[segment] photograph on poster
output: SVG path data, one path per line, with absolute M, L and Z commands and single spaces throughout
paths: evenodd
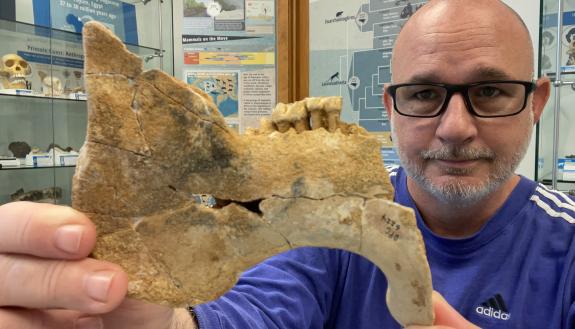
M 220 0 L 216 1 L 210 0 L 184 0 L 184 24 L 191 26 L 195 26 L 199 28 L 210 29 L 217 31 L 245 31 L 245 0 Z
M 246 2 L 246 32 L 256 34 L 273 34 L 275 31 L 275 0 L 251 0 Z
M 239 114 L 239 102 L 238 93 L 240 89 L 239 86 L 239 71 L 187 71 L 185 75 L 186 81 L 189 84 L 207 93 L 212 99 L 218 108 L 220 112 L 226 119 L 231 118 L 238 118 Z

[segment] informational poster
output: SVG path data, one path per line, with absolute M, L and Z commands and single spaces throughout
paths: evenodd
M 94 20 L 101 22 L 109 28 L 121 39 L 126 42 L 132 44 L 138 44 L 138 37 L 135 5 L 118 0 L 33 0 L 34 20 L 34 24 L 61 30 L 80 33 L 84 24 L 89 21 Z
M 242 126 L 247 127 L 258 127 L 260 118 L 269 116 L 275 105 L 276 94 L 275 73 L 275 69 L 264 69 L 260 70 L 249 71 L 242 74 L 242 88 L 241 93 L 243 113 L 242 118 Z
M 402 26 L 426 1 L 396 0 L 370 0 L 360 1 L 338 0 L 310 0 L 310 96 L 327 96 L 338 95 L 344 98 L 342 117 L 344 121 L 357 123 L 379 137 L 383 144 L 382 155 L 386 164 L 398 164 L 399 160 L 392 146 L 389 121 L 382 103 L 383 85 L 391 81 L 390 62 L 393 44 Z
M 202 89 L 211 95 L 229 126 L 241 132 L 248 128 L 259 126 L 259 118 L 270 115 L 276 102 L 275 53 L 275 0 L 184 0 L 182 29 L 183 77 L 186 82 Z

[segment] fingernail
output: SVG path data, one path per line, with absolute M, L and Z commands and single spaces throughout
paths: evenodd
M 84 227 L 80 225 L 69 225 L 58 228 L 55 234 L 55 244 L 57 248 L 68 253 L 74 253 L 78 252 L 84 232 Z
M 97 317 L 85 317 L 77 320 L 75 324 L 75 329 L 103 329 L 103 323 L 101 318 Z
M 87 294 L 93 299 L 103 303 L 107 302 L 108 298 L 109 289 L 112 281 L 116 273 L 107 271 L 102 271 L 93 273 L 87 276 L 84 283 L 84 287 Z

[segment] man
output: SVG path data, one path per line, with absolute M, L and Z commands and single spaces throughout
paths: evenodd
M 384 99 L 403 166 L 390 174 L 396 189 L 396 202 L 415 208 L 425 241 L 435 289 L 446 297 L 435 296 L 436 328 L 476 328 L 473 324 L 490 328 L 571 328 L 575 327 L 574 242 L 575 202 L 561 193 L 548 190 L 527 179 L 512 174 L 527 148 L 533 126 L 538 120 L 549 95 L 550 83 L 545 77 L 532 84 L 533 68 L 532 42 L 524 25 L 515 13 L 498 0 L 434 0 L 419 10 L 405 26 L 397 40 L 393 58 L 393 84 L 387 87 Z M 115 265 L 86 258 L 95 242 L 94 227 L 85 216 L 70 209 L 53 206 L 16 203 L 0 207 L 0 307 L 0 328 L 162 328 L 194 328 L 195 324 L 185 310 L 175 310 L 124 299 L 127 283 L 126 275 Z M 303 248 L 274 257 L 246 272 L 236 287 L 217 301 L 195 307 L 195 315 L 201 328 L 398 328 L 385 306 L 386 279 L 373 265 L 357 256 L 343 251 Z

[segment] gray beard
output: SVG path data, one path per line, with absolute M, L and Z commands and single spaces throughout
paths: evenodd
M 417 161 L 410 160 L 398 146 L 397 150 L 400 161 L 408 176 L 412 179 L 424 190 L 440 202 L 451 207 L 462 208 L 473 206 L 501 187 L 514 173 L 525 154 L 531 138 L 532 129 L 530 129 L 524 141 L 511 156 L 510 159 L 503 159 L 488 148 L 474 148 L 466 146 L 444 144 L 441 148 L 434 150 L 425 150 L 419 153 Z M 478 184 L 466 184 L 461 180 L 454 178 L 445 184 L 439 185 L 433 183 L 430 178 L 425 176 L 424 171 L 425 163 L 430 160 L 475 160 L 479 159 L 493 162 L 495 166 L 493 170 L 485 181 Z M 463 176 L 471 173 L 471 169 L 463 168 L 445 168 L 443 173 L 455 176 Z M 397 136 L 392 128 L 393 140 L 398 141 Z

